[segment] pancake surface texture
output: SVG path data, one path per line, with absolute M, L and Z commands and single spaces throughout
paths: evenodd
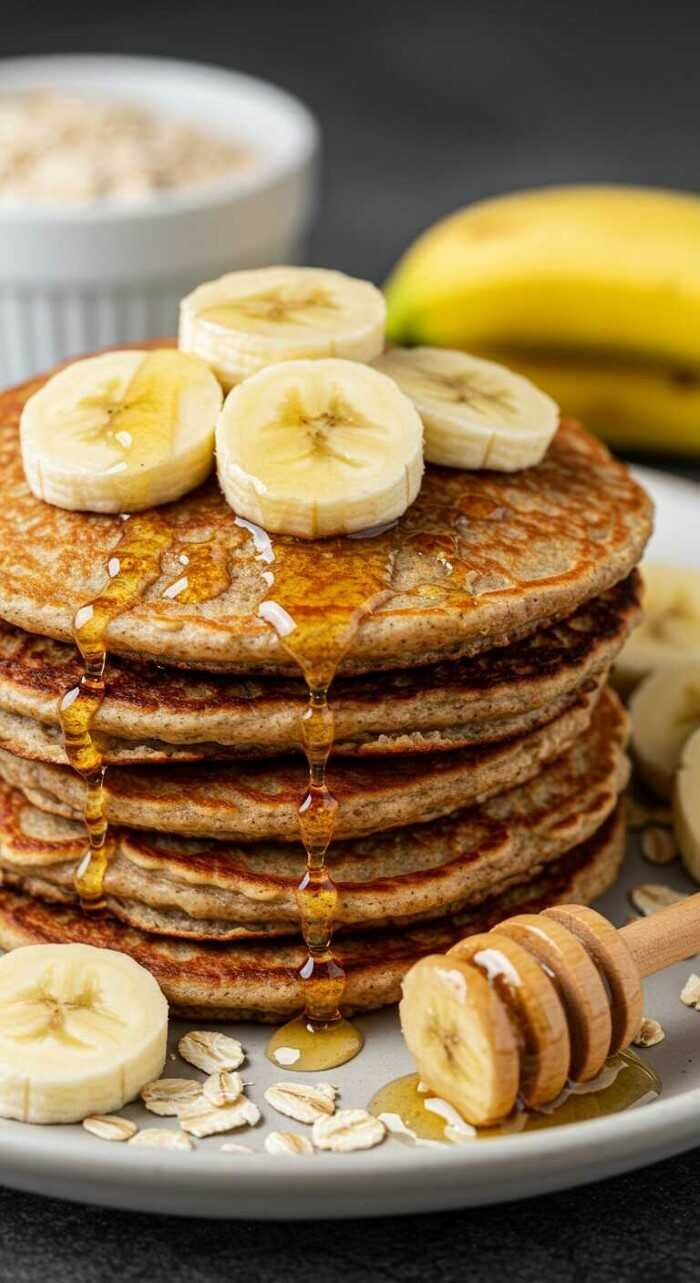
M 331 849 L 327 864 L 339 894 L 335 921 L 339 928 L 399 925 L 454 912 L 468 904 L 476 904 L 540 873 L 543 865 L 592 836 L 613 810 L 630 773 L 626 756 L 627 717 L 616 697 L 607 691 L 597 706 L 590 729 L 532 781 L 446 819 L 342 844 Z M 267 843 L 248 846 L 199 842 L 123 829 L 111 833 L 115 848 L 105 878 L 106 905 L 119 919 L 145 930 L 193 938 L 225 939 L 296 933 L 299 925 L 295 890 L 303 874 L 305 859 L 301 845 Z M 18 793 L 0 785 L 0 880 L 48 899 L 74 902 L 73 873 L 86 847 L 82 825 L 37 811 Z
M 328 780 L 338 804 L 335 838 L 348 838 L 438 817 L 533 778 L 543 764 L 563 752 L 589 726 L 603 678 L 580 694 L 575 703 L 555 720 L 529 734 L 498 743 L 446 753 L 370 761 L 337 758 L 330 764 Z M 287 758 L 259 764 L 217 764 L 171 767 L 115 767 L 109 772 L 105 811 L 110 823 L 186 835 L 250 841 L 265 839 L 298 840 L 298 805 L 306 790 L 307 774 L 302 762 Z M 70 768 L 24 759 L 0 748 L 0 778 L 19 789 L 42 810 L 77 819 L 84 811 L 86 788 L 84 781 Z
M 651 526 L 651 503 L 623 466 L 576 424 L 563 423 L 541 465 L 518 473 L 467 472 L 427 467 L 420 495 L 393 530 L 371 541 L 375 552 L 384 540 L 393 569 L 385 600 L 360 625 L 343 667 L 358 671 L 421 665 L 502 644 L 568 614 L 627 575 L 639 560 Z M 247 671 L 296 672 L 272 627 L 258 614 L 261 604 L 274 598 L 268 575 L 285 558 L 294 562 L 296 575 L 322 600 L 324 590 L 361 557 L 360 541 L 339 537 L 302 546 L 284 536 L 273 538 L 270 557 L 260 555 L 259 542 L 246 524 L 236 520 L 213 479 L 183 499 L 151 513 L 167 550 L 154 560 L 153 579 L 139 603 L 112 620 L 106 635 L 110 649 L 198 667 Z M 46 380 L 40 379 L 0 395 L 0 462 L 4 484 L 0 518 L 0 617 L 25 630 L 69 641 L 74 613 L 99 593 L 123 531 L 122 518 L 64 511 L 42 503 L 29 492 L 22 469 L 17 430 L 22 404 Z M 194 557 L 209 588 L 200 601 L 178 601 L 184 557 Z
M 434 751 L 511 737 L 550 721 L 572 701 L 583 684 L 609 667 L 639 615 L 639 578 L 636 573 L 570 616 L 513 644 L 466 659 L 424 668 L 337 680 L 332 691 L 337 753 L 360 755 Z M 108 668 L 106 697 L 93 722 L 106 761 L 116 763 L 193 761 L 226 756 L 259 756 L 300 750 L 300 720 L 308 695 L 301 680 L 207 675 L 114 658 Z M 0 622 L 0 746 L 18 755 L 61 764 L 66 761 L 58 718 L 58 698 L 79 681 L 82 670 L 74 646 L 31 635 Z
M 125 952 L 153 973 L 176 1015 L 213 1020 L 281 1021 L 303 1007 L 302 983 L 297 974 L 307 955 L 302 944 L 276 941 L 270 943 L 200 944 L 150 935 L 125 926 L 108 916 L 97 918 L 69 908 L 46 904 L 14 891 L 0 887 L 0 948 L 9 949 L 38 943 L 88 943 Z M 338 937 L 336 952 L 347 973 L 347 985 L 343 1007 L 346 1012 L 369 1010 L 398 1001 L 402 976 L 421 955 L 443 951 L 461 937 L 490 928 L 505 917 L 518 912 L 535 912 L 546 904 L 573 902 L 589 903 L 613 883 L 623 857 L 625 834 L 624 808 L 620 806 L 592 838 L 548 866 L 538 878 L 474 909 L 437 924 L 403 931 L 381 931 Z

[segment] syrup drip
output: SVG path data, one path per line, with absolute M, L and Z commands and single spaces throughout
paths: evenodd
M 59 700 L 59 713 L 67 759 L 86 784 L 84 816 L 89 846 L 74 875 L 74 887 L 84 910 L 93 912 L 105 909 L 104 886 L 111 851 L 105 793 L 106 764 L 93 725 L 105 696 L 105 672 L 107 660 L 106 633 L 113 619 L 139 602 L 149 586 L 161 577 L 163 559 L 173 546 L 173 532 L 156 511 L 125 517 L 122 536 L 107 565 L 108 581 L 96 598 L 79 609 L 73 620 L 73 638 L 83 660 L 84 670 L 78 685 L 71 688 Z M 183 570 L 165 588 L 161 597 L 183 603 L 200 602 L 219 595 L 230 585 L 225 550 L 210 537 L 177 545 L 175 564 Z
M 660 1094 L 663 1085 L 657 1073 L 634 1052 L 627 1050 L 611 1057 L 595 1080 L 588 1083 L 569 1083 L 557 1100 L 547 1107 L 536 1110 L 517 1108 L 509 1118 L 494 1126 L 472 1129 L 465 1124 L 464 1134 L 458 1140 L 485 1140 L 582 1121 L 617 1113 L 647 1102 Z M 418 1091 L 419 1075 L 414 1073 L 393 1080 L 376 1093 L 368 1108 L 373 1115 L 396 1115 L 405 1128 L 421 1141 L 451 1143 L 445 1129 L 449 1124 L 439 1103 L 437 1113 L 430 1108 L 430 1102 L 438 1100 L 433 1093 Z
M 362 1035 L 341 1016 L 340 1008 L 345 988 L 345 972 L 332 953 L 332 940 L 338 895 L 326 863 L 326 854 L 335 830 L 338 803 L 327 782 L 327 765 L 334 738 L 334 718 L 327 691 L 361 623 L 389 594 L 394 557 L 394 533 L 384 529 L 357 538 L 325 540 L 315 545 L 313 564 L 309 559 L 309 546 L 290 538 L 271 540 L 264 532 L 238 519 L 253 535 L 259 559 L 269 568 L 263 572 L 271 593 L 258 612 L 276 631 L 282 644 L 301 669 L 310 694 L 301 725 L 302 740 L 309 768 L 308 789 L 298 810 L 300 836 L 306 852 L 306 870 L 297 890 L 301 930 L 308 956 L 300 972 L 305 998 L 304 1014 L 275 1034 L 267 1050 L 275 1064 L 283 1063 L 274 1056 L 280 1048 L 300 1054 L 291 1063 L 295 1069 L 328 1069 L 350 1060 L 362 1047 Z
M 108 564 L 108 582 L 97 597 L 77 611 L 73 623 L 73 637 L 85 666 L 78 685 L 68 690 L 58 704 L 66 754 L 70 764 L 86 782 L 84 817 L 88 838 L 88 849 L 74 875 L 74 885 L 84 910 L 93 911 L 104 909 L 103 891 L 110 850 L 104 788 L 106 768 L 99 742 L 92 734 L 92 725 L 105 697 L 106 633 L 111 621 L 141 597 L 144 590 L 160 574 L 160 557 L 170 544 L 170 536 L 159 520 L 148 514 L 125 518 L 123 534 Z

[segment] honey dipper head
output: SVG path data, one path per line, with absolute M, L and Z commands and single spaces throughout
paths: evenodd
M 527 1107 L 539 1107 L 557 1098 L 569 1078 L 587 1082 L 599 1073 L 609 1055 L 628 1045 L 642 1021 L 640 977 L 627 949 L 612 925 L 594 911 L 577 906 L 563 906 L 537 914 L 521 915 L 498 925 L 493 931 L 465 938 L 444 956 L 429 956 L 415 965 L 405 978 L 400 1013 L 403 1032 L 422 1078 L 431 1090 L 453 1103 L 467 1121 L 478 1126 L 490 1125 L 511 1113 L 519 1097 Z

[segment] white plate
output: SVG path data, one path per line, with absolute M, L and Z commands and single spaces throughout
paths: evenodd
M 231 1138 L 217 1137 L 199 1142 L 195 1153 L 152 1151 L 98 1141 L 78 1127 L 37 1128 L 9 1122 L 0 1123 L 0 1184 L 54 1196 L 129 1209 L 226 1218 L 292 1219 L 310 1217 L 350 1217 L 436 1210 L 503 1201 L 584 1183 L 650 1163 L 700 1144 L 700 1014 L 681 1005 L 678 997 L 686 976 L 700 963 L 691 961 L 652 978 L 646 985 L 646 1012 L 662 1021 L 667 1041 L 643 1054 L 661 1075 L 664 1089 L 659 1100 L 615 1116 L 467 1146 L 432 1150 L 411 1148 L 391 1139 L 372 1152 L 293 1159 L 271 1158 L 262 1149 L 266 1127 L 305 1131 L 304 1127 L 274 1115 L 262 1099 L 266 1085 L 285 1076 L 264 1058 L 267 1031 L 251 1025 L 234 1029 L 249 1052 L 245 1072 L 252 1085 L 248 1092 L 263 1107 L 264 1125 Z M 412 1069 L 393 1010 L 362 1019 L 367 1045 L 357 1060 L 325 1076 L 340 1087 L 343 1106 L 365 1106 L 379 1086 Z M 658 504 L 658 522 L 651 555 L 700 564 L 700 489 L 646 469 L 639 472 Z M 685 890 L 693 889 L 676 864 L 663 868 L 648 865 L 632 849 L 621 881 L 599 905 L 619 926 L 629 917 L 626 890 L 640 882 L 664 882 Z M 225 1154 L 220 1147 L 225 1139 L 238 1139 L 256 1148 L 256 1155 Z M 172 1125 L 133 1106 L 123 1112 L 144 1125 Z M 187 1074 L 187 1067 L 172 1063 L 168 1072 Z M 173 1028 L 173 1046 L 181 1029 Z

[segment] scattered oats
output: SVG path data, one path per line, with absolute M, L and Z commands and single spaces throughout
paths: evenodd
M 312 1086 L 300 1083 L 277 1083 L 267 1089 L 264 1094 L 267 1102 L 278 1112 L 299 1122 L 312 1124 L 319 1118 L 330 1116 L 335 1112 L 335 1100 L 338 1090 L 330 1084 L 324 1083 Z
M 185 1060 L 207 1074 L 213 1074 L 222 1070 L 236 1070 L 244 1062 L 245 1054 L 239 1041 L 220 1033 L 204 1031 L 194 1031 L 184 1036 L 178 1043 L 179 1054 Z
M 643 829 L 652 824 L 663 826 L 668 828 L 672 828 L 672 812 L 671 807 L 648 805 L 632 800 L 628 800 L 627 822 L 630 829 L 636 830 Z
M 687 894 L 676 891 L 669 887 L 659 884 L 642 884 L 629 891 L 629 898 L 632 905 L 642 916 L 648 916 L 660 910 L 687 898 Z
M 687 1006 L 700 1010 L 700 976 L 694 973 L 690 975 L 683 988 L 680 996 L 683 1003 Z
M 633 1041 L 634 1045 L 644 1047 L 652 1047 L 662 1042 L 665 1038 L 665 1033 L 659 1022 L 654 1019 L 644 1016 L 637 1034 Z
M 320 1149 L 338 1152 L 348 1152 L 356 1150 L 372 1148 L 382 1142 L 386 1135 L 386 1127 L 380 1120 L 362 1109 L 341 1109 L 329 1117 L 318 1118 L 313 1124 L 312 1135 L 313 1145 Z
M 184 1150 L 192 1150 L 194 1146 L 190 1138 L 181 1131 L 158 1129 L 153 1128 L 140 1131 L 129 1140 L 129 1145 L 138 1145 L 157 1148 Z
M 217 1109 L 203 1094 L 197 1100 L 185 1104 L 179 1114 L 180 1124 L 184 1132 L 201 1138 L 230 1131 L 246 1125 L 253 1126 L 260 1120 L 260 1112 L 257 1106 L 244 1095 L 239 1096 L 237 1101 Z
M 160 1116 L 178 1116 L 180 1107 L 188 1101 L 196 1099 L 200 1094 L 202 1089 L 199 1083 L 193 1080 L 173 1078 L 171 1079 L 163 1078 L 146 1085 L 141 1092 L 141 1097 L 147 1110 Z
M 122 1117 L 114 1115 L 96 1115 L 90 1116 L 83 1120 L 83 1127 L 89 1132 L 99 1138 L 108 1141 L 122 1142 L 127 1141 L 136 1134 L 138 1129 L 134 1123 Z
M 308 1156 L 313 1154 L 313 1147 L 310 1141 L 304 1136 L 291 1132 L 274 1131 L 265 1138 L 265 1148 L 268 1153 L 275 1156 Z
M 220 1147 L 221 1152 L 248 1154 L 252 1154 L 256 1152 L 253 1148 L 240 1143 L 230 1142 L 225 1142 Z
M 672 830 L 656 826 L 650 826 L 643 831 L 641 838 L 641 847 L 642 853 L 646 860 L 653 864 L 664 865 L 671 863 L 676 857 L 677 849 L 675 838 Z
M 431 1089 L 426 1083 L 421 1080 L 419 1080 L 416 1085 L 416 1089 L 418 1093 L 423 1094 L 428 1094 Z
M 219 1108 L 233 1104 L 243 1094 L 244 1086 L 239 1073 L 223 1070 L 209 1076 L 201 1087 L 201 1093 L 209 1101 L 212 1106 Z
M 170 1061 L 175 1062 L 176 1062 L 177 1058 L 175 1054 L 176 1053 L 171 1052 L 170 1051 L 169 1056 Z
M 294 1065 L 299 1059 L 301 1055 L 301 1051 L 295 1048 L 281 1047 L 276 1049 L 273 1053 L 274 1058 L 279 1065 L 283 1067 L 288 1067 Z

